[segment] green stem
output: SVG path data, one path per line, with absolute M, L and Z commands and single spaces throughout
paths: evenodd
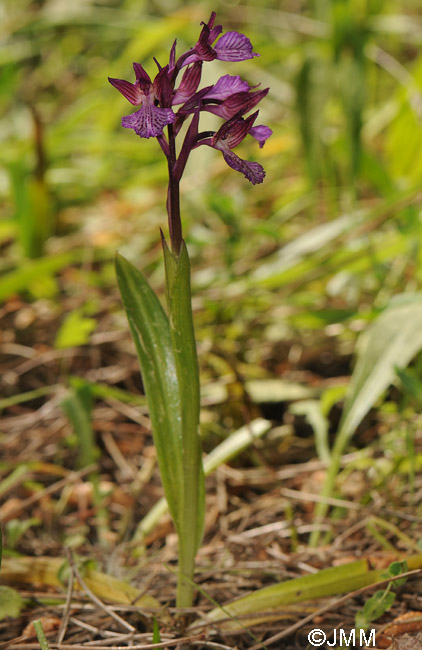
M 327 474 L 321 493 L 321 497 L 328 497 L 332 496 L 336 480 L 341 464 L 341 457 L 345 449 L 349 439 L 348 431 L 344 425 L 340 430 L 335 441 Z M 321 501 L 316 505 L 314 517 L 314 522 L 317 526 L 326 515 L 329 507 L 325 501 Z M 317 527 L 310 536 L 309 545 L 314 548 L 318 546 L 320 536 L 320 532 Z
M 192 607 L 194 595 L 194 579 L 195 555 L 189 547 L 190 545 L 184 545 L 180 536 L 179 537 L 179 565 L 177 591 L 176 602 L 178 608 L 187 608 Z

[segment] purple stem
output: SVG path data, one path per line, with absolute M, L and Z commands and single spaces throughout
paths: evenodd
M 168 124 L 168 140 L 169 152 L 168 159 L 169 179 L 167 201 L 167 206 L 169 230 L 172 250 L 173 253 L 178 256 L 180 252 L 182 241 L 182 227 L 180 213 L 180 200 L 179 179 L 177 179 L 175 174 L 176 154 L 176 149 L 174 129 L 172 124 Z

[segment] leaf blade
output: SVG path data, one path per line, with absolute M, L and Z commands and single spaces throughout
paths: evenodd
M 199 371 L 191 305 L 190 266 L 188 253 L 184 240 L 177 256 L 170 251 L 163 238 L 163 246 L 166 274 L 167 297 L 170 316 L 170 335 L 175 361 L 181 407 L 182 433 L 182 450 L 184 473 L 184 493 L 182 507 L 183 529 L 179 540 L 181 573 L 189 579 L 179 582 L 178 606 L 190 606 L 192 599 L 192 595 L 195 556 L 202 540 L 205 514 L 205 487 L 202 460 L 202 447 L 199 434 L 200 390 Z
M 183 473 L 181 415 L 180 401 L 174 356 L 171 342 L 169 321 L 158 299 L 141 273 L 129 262 L 117 254 L 116 259 L 116 271 L 120 291 L 141 366 L 143 381 L 148 402 L 154 439 L 163 487 L 169 504 L 169 509 L 179 533 L 181 523 L 181 506 L 183 495 Z

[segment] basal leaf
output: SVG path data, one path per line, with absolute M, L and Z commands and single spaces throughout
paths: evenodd
M 182 242 L 180 253 L 177 259 L 177 265 L 169 264 L 169 257 L 174 258 L 173 254 L 164 245 L 167 277 L 173 273 L 173 279 L 166 284 L 172 289 L 169 293 L 170 331 L 179 386 L 181 405 L 183 445 L 183 462 L 185 470 L 185 480 L 187 513 L 196 513 L 196 550 L 199 546 L 202 538 L 205 504 L 205 494 L 201 443 L 199 435 L 200 393 L 199 372 L 191 306 L 190 265 L 186 244 Z
M 116 270 L 119 287 L 140 362 L 145 390 L 149 405 L 152 428 L 157 454 L 161 477 L 171 514 L 180 533 L 184 473 L 182 451 L 182 418 L 177 375 L 168 319 L 158 299 L 141 273 L 129 262 L 118 254 L 116 260 Z
M 170 317 L 170 335 L 174 356 L 180 397 L 182 425 L 184 481 L 183 514 L 183 528 L 181 537 L 179 538 L 180 564 L 184 574 L 192 581 L 193 577 L 194 559 L 202 539 L 205 510 L 205 491 L 201 443 L 198 430 L 199 426 L 200 398 L 199 373 L 191 306 L 190 267 L 187 249 L 183 241 L 178 257 L 174 255 L 163 241 L 166 276 L 167 295 Z M 192 590 L 192 583 L 185 583 L 183 589 L 187 592 Z M 179 604 L 188 604 L 191 597 L 187 595 L 186 600 L 177 599 Z

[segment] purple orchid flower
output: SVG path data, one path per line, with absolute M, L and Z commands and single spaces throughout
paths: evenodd
M 199 66 L 199 80 L 202 62 L 196 62 L 190 67 L 185 72 L 180 85 L 173 98 L 172 105 L 184 103 L 184 106 L 180 110 L 187 115 L 195 109 L 198 105 L 200 100 L 208 99 L 220 103 L 234 94 L 241 92 L 246 92 L 251 88 L 247 82 L 242 80 L 240 76 L 225 75 L 218 80 L 215 84 L 202 89 L 198 93 L 196 91 L 200 82 L 195 83 L 198 69 Z M 190 95 L 185 91 L 189 85 Z
M 226 120 L 241 112 L 241 114 L 245 114 L 255 107 L 260 100 L 267 95 L 269 90 L 268 88 L 261 91 L 253 92 L 247 92 L 243 91 L 234 93 L 228 96 L 222 101 L 216 98 L 212 90 L 205 94 L 202 98 L 204 103 L 203 110 L 213 113 Z
M 221 37 L 213 47 L 214 41 L 219 37 L 222 31 L 222 25 L 214 26 L 216 13 L 212 12 L 211 16 L 207 24 L 202 23 L 203 27 L 197 43 L 192 50 L 185 54 L 179 61 L 179 66 L 182 67 L 196 61 L 211 61 L 215 59 L 226 61 L 243 61 L 260 55 L 253 52 L 253 48 L 249 39 L 244 35 L 234 31 L 228 32 Z
M 210 137 L 201 140 L 201 133 L 198 137 L 198 143 L 194 146 L 206 145 L 221 151 L 225 161 L 231 168 L 242 173 L 253 184 L 262 183 L 265 176 L 265 172 L 263 168 L 259 163 L 255 162 L 246 161 L 237 156 L 232 149 L 242 142 L 248 133 L 257 139 L 261 147 L 272 133 L 271 129 L 264 125 L 252 127 L 258 115 L 259 111 L 257 111 L 246 119 L 239 114 L 235 115 L 221 126 L 219 130 Z
M 135 133 L 141 137 L 147 138 L 161 136 L 165 126 L 174 122 L 175 115 L 170 107 L 158 107 L 156 102 L 163 104 L 167 103 L 171 94 L 171 87 L 167 75 L 168 67 L 160 69 L 153 82 L 140 64 L 134 62 L 133 66 L 136 76 L 136 80 L 134 84 L 124 80 L 109 78 L 109 82 L 122 93 L 125 98 L 134 105 L 142 105 L 141 109 L 132 114 L 122 118 L 122 127 L 134 129 Z

